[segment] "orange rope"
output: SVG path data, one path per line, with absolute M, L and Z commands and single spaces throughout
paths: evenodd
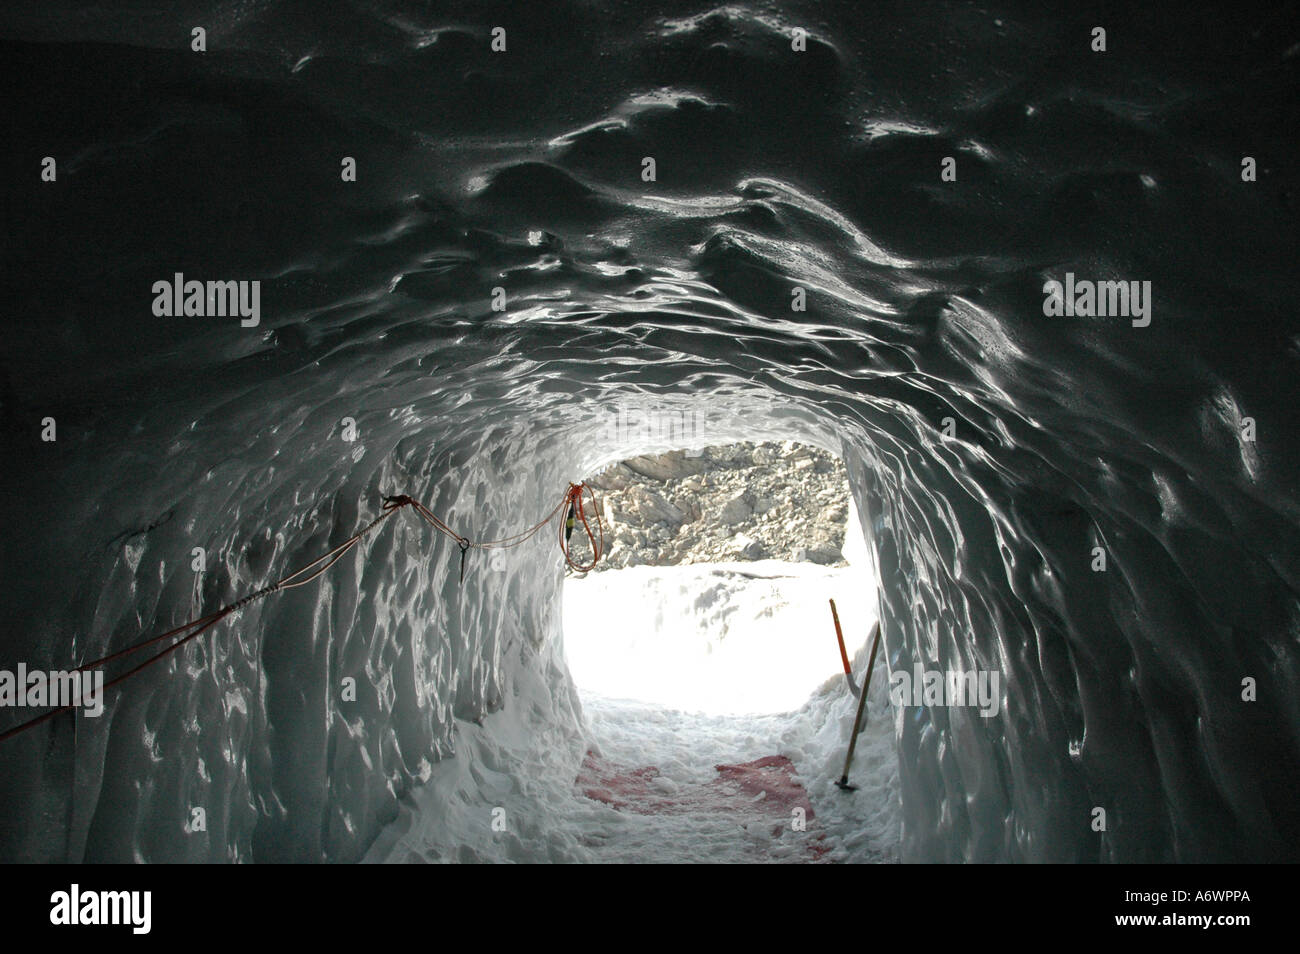
M 583 506 L 582 492 L 585 488 L 596 508 L 595 495 L 584 485 L 571 483 L 562 500 L 547 517 L 530 529 L 500 540 L 475 543 L 457 533 L 421 503 L 406 495 L 383 497 L 382 513 L 366 526 L 340 545 L 276 582 L 210 614 L 197 618 L 166 632 L 79 666 L 70 671 L 82 672 L 99 667 L 191 629 L 186 635 L 103 685 L 104 690 L 115 686 L 166 657 L 225 618 L 249 604 L 277 591 L 303 586 L 323 575 L 375 528 L 399 509 L 410 506 L 439 532 L 456 541 L 462 551 L 461 577 L 463 582 L 464 554 L 470 548 L 510 548 L 522 544 L 552 520 L 567 504 L 576 507 L 595 554 L 590 565 L 581 568 L 571 557 L 561 522 L 561 549 L 568 564 L 576 569 L 589 570 L 597 563 L 603 550 L 603 528 L 596 513 L 600 537 L 599 547 L 588 525 Z M 71 703 L 48 711 L 0 734 L 1 743 L 76 707 L 77 703 Z
M 604 550 L 603 526 L 594 494 L 585 484 L 570 484 L 563 503 L 568 503 L 580 521 L 588 538 L 593 554 L 591 564 L 583 565 L 576 562 L 570 552 L 566 525 L 561 525 L 560 546 L 568 565 L 576 571 L 583 572 L 590 570 L 599 562 Z M 591 504 L 599 532 L 599 542 L 593 533 L 587 519 L 584 503 L 583 490 L 591 497 Z
M 567 491 L 565 496 L 555 508 L 541 521 L 529 529 L 518 534 L 497 540 L 470 544 L 477 548 L 509 548 L 519 545 L 532 537 L 555 517 L 569 501 L 569 495 Z

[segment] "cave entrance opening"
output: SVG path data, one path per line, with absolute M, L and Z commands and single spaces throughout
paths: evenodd
M 567 575 L 563 595 L 565 649 L 573 679 L 581 692 L 710 715 L 732 715 L 789 712 L 801 707 L 815 690 L 842 669 L 828 601 L 835 599 L 851 659 L 862 648 L 876 618 L 875 577 L 842 462 L 832 453 L 807 445 L 787 441 L 731 444 L 629 458 L 588 479 L 599 500 L 607 551 L 593 572 Z
M 696 861 L 876 861 L 896 859 L 900 828 L 897 759 L 883 669 L 878 663 L 850 777 L 858 791 L 837 789 L 858 705 L 845 680 L 828 600 L 835 599 L 855 675 L 866 669 L 869 636 L 876 618 L 877 578 L 840 458 L 814 447 L 788 442 L 726 445 L 628 459 L 589 479 L 600 500 L 607 552 L 599 570 L 567 574 L 563 590 L 564 651 L 581 701 L 588 747 L 575 783 L 579 796 L 606 825 L 611 807 L 626 820 L 600 830 L 598 841 L 607 856 L 659 861 L 684 855 Z

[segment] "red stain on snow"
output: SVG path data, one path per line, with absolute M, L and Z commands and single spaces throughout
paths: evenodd
M 794 767 L 788 758 L 778 755 L 734 765 L 717 765 L 718 777 L 705 784 L 681 785 L 662 778 L 658 768 L 649 766 L 633 769 L 614 765 L 589 750 L 575 782 L 584 796 L 611 806 L 616 810 L 648 815 L 704 813 L 727 813 L 735 816 L 738 828 L 756 823 L 770 825 L 773 837 L 781 837 L 784 831 L 793 831 L 794 809 L 802 809 L 806 826 L 807 849 L 810 861 L 822 861 L 830 849 L 814 822 L 815 815 L 805 789 L 794 777 Z

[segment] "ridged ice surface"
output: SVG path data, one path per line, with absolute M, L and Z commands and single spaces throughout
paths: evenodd
M 879 568 L 888 666 L 999 671 L 1003 698 L 994 719 L 968 708 L 896 710 L 905 860 L 1294 859 L 1300 824 L 1292 783 L 1300 769 L 1300 510 L 1297 401 L 1294 37 L 1269 20 L 1113 21 L 1106 55 L 1087 50 L 1091 18 L 1048 19 L 1035 8 L 690 5 L 416 9 L 370 1 L 319 11 L 284 2 L 150 13 L 5 9 L 3 53 L 26 83 L 10 104 L 3 366 L 6 624 L 0 665 L 68 666 L 239 598 L 337 543 L 378 513 L 380 493 L 410 492 L 471 537 L 503 536 L 549 511 L 567 481 L 628 456 L 684 443 L 617 423 L 682 412 L 700 443 L 791 438 L 842 454 Z M 453 726 L 510 705 L 513 658 L 544 672 L 555 699 L 539 716 L 559 725 L 579 719 L 558 646 L 561 564 L 549 533 L 494 564 L 476 554 L 458 587 L 455 549 L 401 513 L 320 582 L 263 600 L 114 697 L 103 719 L 63 720 L 0 747 L 0 857 L 59 860 L 355 860 L 364 854 L 409 788 L 452 752 Z M 151 286 L 179 271 L 195 279 L 262 279 L 262 322 L 153 316 Z M 1153 321 L 1045 317 L 1041 286 L 1064 276 L 1151 281 Z M 59 157 L 58 182 L 39 182 L 41 156 Z M 192 26 L 208 27 L 208 52 L 189 51 Z M 1241 156 L 1258 158 L 1259 182 L 1241 182 Z M 207 832 L 187 832 L 193 806 L 206 808 Z M 957 158 L 957 182 L 939 181 L 942 157 Z M 495 25 L 507 28 L 507 53 L 489 52 Z M 44 416 L 57 419 L 57 443 L 38 440 Z M 810 31 L 805 53 L 790 50 L 792 27 Z M 340 181 L 342 157 L 357 159 L 357 182 Z M 207 573 L 190 570 L 194 546 L 207 548 Z

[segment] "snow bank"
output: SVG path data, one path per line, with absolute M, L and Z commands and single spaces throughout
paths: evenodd
M 397 820 L 383 831 L 364 859 L 371 863 L 477 862 L 653 863 L 802 862 L 810 860 L 809 844 L 830 849 L 820 859 L 853 864 L 898 861 L 901 814 L 892 724 L 885 679 L 875 680 L 851 775 L 860 790 L 845 793 L 832 784 L 840 774 L 857 704 L 839 677 L 826 681 L 798 711 L 746 716 L 713 716 L 582 693 L 583 732 L 556 731 L 553 687 L 539 678 L 526 678 L 511 705 L 476 724 L 457 726 L 457 758 L 435 766 L 428 783 L 403 800 Z M 691 794 L 719 782 L 718 765 L 761 759 L 778 753 L 791 759 L 813 809 L 809 832 L 757 822 L 727 811 L 722 804 L 692 805 Z M 621 810 L 585 795 L 575 783 L 585 750 L 614 765 L 654 767 L 650 785 L 673 810 L 656 813 Z M 865 668 L 866 651 L 854 658 L 854 669 Z
M 711 714 L 730 714 L 790 711 L 802 705 L 815 688 L 841 667 L 828 600 L 835 598 L 850 653 L 862 646 L 875 619 L 874 592 L 861 586 L 859 572 L 825 569 L 812 564 L 759 561 L 750 563 L 699 564 L 671 567 L 636 567 L 567 581 L 564 590 L 564 631 L 569 669 L 582 690 Z

